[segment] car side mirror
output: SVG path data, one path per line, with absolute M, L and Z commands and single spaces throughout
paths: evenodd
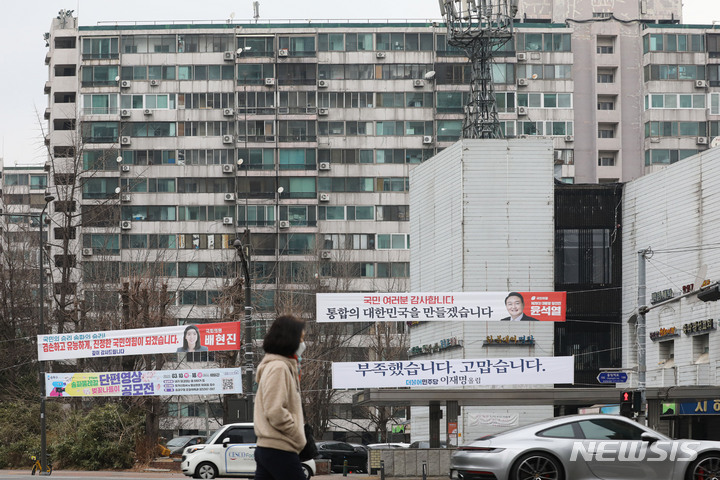
M 641 435 L 641 440 L 644 441 L 649 442 L 647 443 L 652 444 L 658 441 L 660 439 L 651 433 L 647 432 L 643 432 Z
M 222 442 L 224 448 L 228 448 L 227 447 L 231 440 L 230 441 L 230 437 L 227 437 L 223 439 Z

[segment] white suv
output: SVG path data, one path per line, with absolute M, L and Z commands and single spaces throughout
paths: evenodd
M 191 446 L 186 448 L 183 453 L 181 466 L 183 474 L 197 478 L 208 479 L 233 476 L 244 477 L 254 477 L 256 466 L 254 458 L 254 450 L 256 446 L 256 437 L 252 423 L 235 423 L 226 425 L 217 430 L 205 443 Z M 306 479 L 310 479 L 315 472 L 315 464 L 314 460 L 302 462 L 302 466 Z

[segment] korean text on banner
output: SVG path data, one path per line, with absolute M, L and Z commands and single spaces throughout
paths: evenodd
M 447 388 L 471 386 L 528 385 L 565 383 L 570 384 L 574 383 L 574 363 L 572 355 L 561 357 L 533 357 L 515 358 L 436 360 L 361 362 L 341 362 L 332 364 L 332 381 L 333 389 L 344 389 L 397 387 L 423 388 L 434 387 Z
M 195 352 L 236 350 L 240 349 L 240 322 L 225 322 L 221 323 L 198 324 L 137 329 L 43 335 L 38 335 L 38 359 L 42 361 L 47 360 L 62 360 L 80 358 L 167 353 L 187 352 L 188 338 L 194 341 Z
M 566 321 L 566 292 L 447 292 L 443 293 L 321 293 L 316 295 L 317 322 L 395 321 L 508 321 L 512 320 L 535 321 Z M 514 312 L 511 306 L 513 300 L 520 309 Z
M 156 396 L 179 395 L 208 395 L 242 393 L 241 371 L 238 367 L 229 369 L 181 370 L 132 371 L 124 372 L 49 373 L 45 375 L 47 397 L 89 397 L 112 396 Z

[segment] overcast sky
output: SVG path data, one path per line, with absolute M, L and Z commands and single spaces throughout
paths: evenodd
M 0 154 L 6 166 L 43 163 L 46 158 L 37 114 L 41 119 L 48 102 L 42 90 L 49 74 L 43 60 L 47 51 L 41 35 L 49 30 L 51 20 L 61 8 L 74 9 L 81 25 L 94 25 L 103 20 L 121 21 L 208 20 L 224 20 L 232 17 L 237 22 L 252 20 L 252 0 L 155 0 L 72 0 L 65 2 L 54 0 L 3 1 L 6 21 L 0 32 L 0 56 L 4 72 L 0 77 Z M 260 15 L 263 20 L 388 19 L 416 20 L 427 19 L 439 19 L 438 0 L 260 0 Z M 710 24 L 714 20 L 720 21 L 720 3 L 716 0 L 684 0 L 684 23 Z

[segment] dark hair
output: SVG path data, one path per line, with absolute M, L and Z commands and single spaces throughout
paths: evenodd
M 505 304 L 507 304 L 507 301 L 509 298 L 514 296 L 519 298 L 523 305 L 524 306 L 525 304 L 523 296 L 520 293 L 516 292 L 510 292 L 505 299 Z
M 189 330 L 195 330 L 197 337 L 196 345 L 192 347 L 194 349 L 198 348 L 202 346 L 200 341 L 201 335 L 200 337 L 199 329 L 194 325 L 188 325 L 184 331 L 183 336 L 183 348 L 187 351 L 189 351 L 191 347 L 188 345 L 186 335 Z
M 300 344 L 300 340 L 305 327 L 305 321 L 292 315 L 281 315 L 273 322 L 263 340 L 263 349 L 266 353 L 270 353 L 285 356 L 291 356 L 296 352 Z

